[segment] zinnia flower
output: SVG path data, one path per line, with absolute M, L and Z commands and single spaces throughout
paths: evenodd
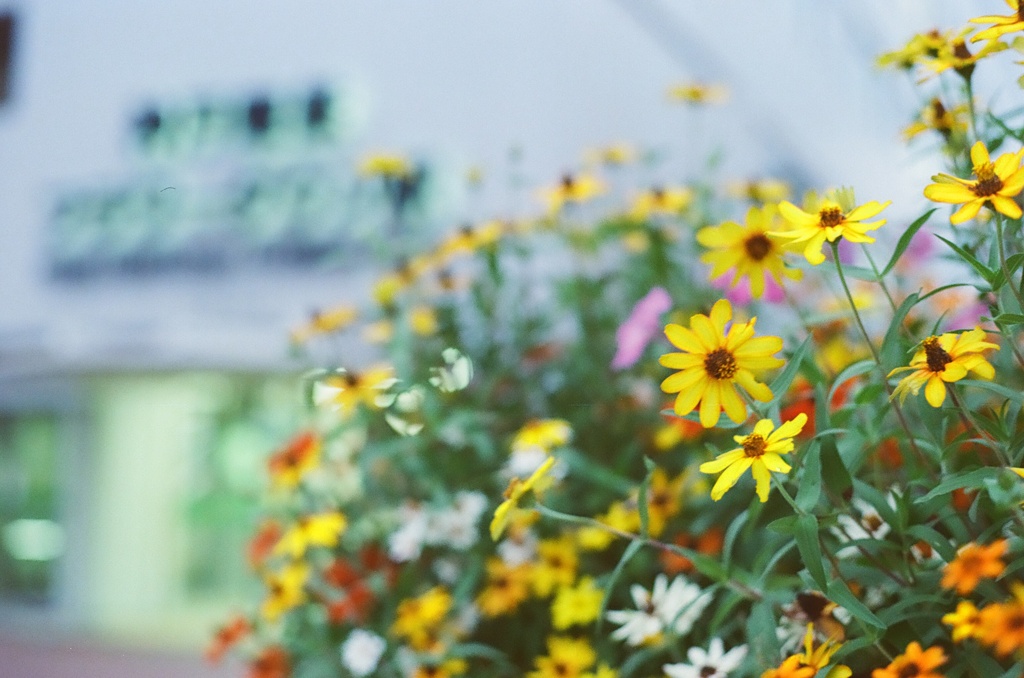
M 710 603 L 713 594 L 705 592 L 682 576 L 677 576 L 670 585 L 664 573 L 656 577 L 651 593 L 636 583 L 631 587 L 630 592 L 637 609 L 610 611 L 605 615 L 608 620 L 622 626 L 611 634 L 612 639 L 625 640 L 629 645 L 637 646 L 658 640 L 662 633 L 668 629 L 678 636 L 685 636 Z
M 794 448 L 793 437 L 799 434 L 807 420 L 807 416 L 801 412 L 798 416 L 775 429 L 771 419 L 762 419 L 756 424 L 753 432 L 746 436 L 734 436 L 734 440 L 741 446 L 718 456 L 715 460 L 701 464 L 699 471 L 710 474 L 722 472 L 711 491 L 712 500 L 718 501 L 738 480 L 749 468 L 756 482 L 756 490 L 761 502 L 766 502 L 769 494 L 771 472 L 787 473 L 792 467 L 779 455 L 790 453 Z
M 671 678 L 726 678 L 739 667 L 747 653 L 747 645 L 741 645 L 731 649 L 726 653 L 722 639 L 717 637 L 711 639 L 708 651 L 698 647 L 690 647 L 686 654 L 690 664 L 680 663 L 663 665 L 663 672 Z
M 972 593 L 982 579 L 999 577 L 1006 567 L 1002 559 L 1008 549 L 1006 539 L 998 539 L 987 546 L 971 543 L 967 544 L 959 549 L 955 558 L 945 566 L 941 583 L 944 588 L 954 588 L 961 595 Z
M 777 227 L 777 207 L 766 206 L 762 208 L 752 207 L 747 212 L 745 224 L 728 221 L 719 225 L 702 228 L 696 233 L 697 242 L 711 250 L 701 255 L 701 261 L 712 265 L 711 278 L 716 278 L 734 270 L 731 286 L 735 286 L 741 278 L 749 278 L 751 294 L 755 298 L 761 298 L 765 290 L 765 282 L 769 275 L 781 286 L 783 275 L 793 280 L 802 279 L 802 270 L 786 268 L 783 258 L 784 248 L 780 243 L 769 238 L 768 233 Z
M 922 646 L 916 640 L 908 645 L 904 654 L 898 656 L 886 667 L 873 670 L 871 678 L 905 678 L 909 676 L 916 678 L 944 678 L 943 674 L 937 672 L 938 667 L 946 663 L 947 658 L 941 647 L 936 646 L 923 650 Z
M 984 644 L 993 648 L 998 656 L 1003 657 L 1024 648 L 1024 585 L 1015 581 L 1011 586 L 1013 597 L 1005 603 L 995 603 L 985 606 L 980 613 L 980 627 L 977 638 Z
M 662 381 L 661 388 L 665 393 L 678 393 L 673 409 L 677 415 L 684 416 L 700 405 L 700 422 L 706 428 L 715 427 L 723 409 L 732 421 L 739 423 L 747 418 L 747 406 L 734 386 L 739 385 L 756 400 L 767 402 L 773 397 L 770 389 L 754 377 L 754 371 L 779 367 L 784 361 L 771 356 L 782 349 L 782 338 L 771 336 L 753 337 L 756 317 L 745 323 L 733 324 L 726 333 L 726 324 L 732 319 L 732 306 L 727 300 L 718 300 L 708 316 L 696 314 L 691 317 L 689 330 L 675 323 L 665 326 L 665 333 L 671 343 L 684 352 L 661 355 L 660 364 L 671 369 L 681 370 Z
M 615 370 L 627 369 L 637 362 L 650 342 L 658 332 L 661 315 L 670 309 L 672 304 L 671 297 L 663 287 L 655 287 L 636 303 L 629 316 L 616 331 L 617 349 L 611 363 L 611 368 Z
M 782 201 L 779 205 L 779 210 L 782 215 L 792 226 L 792 231 L 771 231 L 770 236 L 791 239 L 794 244 L 806 242 L 803 253 L 809 263 L 816 266 L 825 260 L 822 248 L 826 240 L 831 243 L 841 238 L 858 243 L 873 243 L 874 238 L 865 234 L 869 231 L 877 229 L 886 223 L 885 219 L 872 222 L 864 221 L 876 216 L 889 205 L 890 201 L 883 203 L 872 201 L 847 210 L 837 200 L 825 199 L 818 205 L 816 213 L 809 213 L 787 201 Z
M 944 615 L 941 619 L 943 623 L 952 627 L 952 638 L 954 642 L 960 642 L 973 638 L 980 638 L 980 612 L 973 603 L 962 599 L 958 604 L 955 611 Z
M 924 386 L 926 400 L 933 407 L 940 407 L 944 401 L 946 393 L 945 383 L 960 381 L 971 371 L 981 378 L 986 380 L 994 378 L 994 368 L 982 355 L 983 351 L 1000 348 L 995 344 L 985 341 L 986 335 L 982 329 L 977 328 L 958 334 L 947 333 L 939 336 L 930 336 L 922 342 L 921 347 L 912 358 L 909 366 L 897 368 L 889 373 L 889 377 L 904 371 L 913 371 L 900 381 L 892 393 L 903 402 L 908 392 L 915 394 Z
M 1024 168 L 1020 167 L 1024 155 L 1024 147 L 1014 153 L 1004 153 L 992 163 L 987 147 L 979 140 L 971 148 L 971 158 L 976 181 L 967 180 L 941 173 L 931 178 L 936 182 L 925 187 L 924 194 L 928 199 L 937 202 L 963 205 L 950 217 L 951 224 L 960 224 L 975 217 L 987 201 L 994 209 L 1012 219 L 1020 218 L 1023 212 L 1014 199 L 1024 188 Z

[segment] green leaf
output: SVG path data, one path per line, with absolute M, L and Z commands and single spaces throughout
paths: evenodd
M 847 609 L 854 617 L 863 622 L 880 629 L 885 628 L 886 624 L 867 608 L 849 589 L 842 579 L 837 578 L 829 582 L 826 592 L 829 599 Z
M 903 352 L 900 346 L 900 332 L 904 321 L 908 313 L 920 300 L 918 293 L 913 293 L 906 298 L 897 309 L 884 338 L 879 353 L 881 361 L 886 373 L 891 369 L 903 363 Z
M 988 283 L 990 287 L 997 271 L 989 268 L 965 249 L 945 238 L 936 234 L 936 236 L 945 243 L 958 254 L 979 273 L 984 280 Z
M 836 377 L 828 392 L 826 406 L 831 403 L 834 396 L 839 387 L 846 382 L 856 377 L 860 376 L 869 372 L 876 367 L 873 359 L 865 359 L 854 363 L 843 369 Z
M 982 389 L 1004 397 L 1017 403 L 1024 405 L 1024 394 L 1018 391 L 1012 390 L 999 384 L 993 382 L 978 380 L 961 380 L 958 384 Z
M 1019 325 L 1024 324 L 1024 315 L 1012 313 L 1001 313 L 992 319 L 995 324 L 1000 325 Z
M 801 364 L 811 345 L 812 337 L 808 336 L 797 349 L 787 363 L 784 369 L 773 381 L 770 385 L 770 389 L 773 394 L 773 398 L 770 404 L 776 403 L 785 395 L 799 371 Z
M 741 512 L 732 521 L 725 534 L 721 559 L 723 565 L 726 570 L 728 569 L 733 547 L 740 531 L 746 523 L 749 515 L 748 512 Z
M 804 451 L 802 455 L 803 470 L 798 491 L 795 500 L 797 505 L 804 511 L 811 511 L 817 503 L 821 493 L 821 469 L 820 446 L 813 442 Z
M 949 493 L 957 489 L 968 487 L 979 490 L 987 479 L 996 479 L 1006 471 L 1003 467 L 982 467 L 966 472 L 956 473 L 943 480 L 935 487 L 925 495 L 916 499 L 914 504 L 920 504 Z
M 826 590 L 827 580 L 822 554 L 818 537 L 818 522 L 816 516 L 806 514 L 798 517 L 794 525 L 795 530 L 794 535 L 801 558 L 808 572 L 820 590 Z
M 756 665 L 764 667 L 777 665 L 781 652 L 776 634 L 778 623 L 773 611 L 771 601 L 764 600 L 753 605 L 747 624 L 746 637 Z
M 767 525 L 766 529 L 770 530 L 777 533 L 790 536 L 795 533 L 795 527 L 798 516 L 794 515 L 788 515 L 774 520 Z
M 927 211 L 910 225 L 900 238 L 897 244 L 895 251 L 886 265 L 879 274 L 880 278 L 886 276 L 895 266 L 909 245 L 913 237 L 917 232 L 928 220 L 937 208 L 933 208 Z
M 838 451 L 834 437 L 822 440 L 820 453 L 821 461 L 822 477 L 825 487 L 832 493 L 839 495 L 845 494 L 852 486 L 852 479 Z

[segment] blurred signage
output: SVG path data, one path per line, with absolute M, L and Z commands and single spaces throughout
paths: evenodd
M 9 98 L 12 78 L 14 41 L 15 31 L 15 19 L 13 13 L 0 13 L 0 105 L 4 104 Z
M 291 267 L 340 267 L 364 260 L 377 249 L 396 255 L 395 244 L 415 248 L 415 241 L 431 231 L 441 205 L 438 171 L 427 161 L 414 162 L 414 170 L 403 178 L 359 177 L 348 141 L 355 139 L 363 126 L 363 105 L 355 92 L 340 88 L 315 88 L 299 93 L 199 100 L 180 104 L 143 106 L 131 116 L 130 134 L 142 165 L 127 182 L 67 188 L 58 195 L 52 213 L 50 255 L 52 277 L 69 280 L 101 276 L 134 276 L 181 272 L 213 273 L 272 265 Z

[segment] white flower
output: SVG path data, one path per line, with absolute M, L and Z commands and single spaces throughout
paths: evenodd
M 519 450 L 514 450 L 510 455 L 509 460 L 506 466 L 506 475 L 509 477 L 528 478 L 531 474 L 545 462 L 549 455 L 544 449 L 537 447 L 529 447 Z
M 375 670 L 386 648 L 386 641 L 379 636 L 363 629 L 357 628 L 352 631 L 340 649 L 342 663 L 351 674 L 357 678 L 364 678 Z
M 889 534 L 891 527 L 880 515 L 874 507 L 862 499 L 854 498 L 851 504 L 860 518 L 844 514 L 837 517 L 838 526 L 832 528 L 833 534 L 843 543 L 860 540 L 881 540 Z M 841 558 L 847 558 L 857 554 L 861 550 L 856 546 L 847 546 L 837 551 L 836 555 Z M 895 509 L 895 499 L 891 493 L 887 498 L 890 505 Z
M 410 505 L 405 505 L 400 508 L 399 520 L 401 527 L 391 534 L 388 541 L 390 558 L 396 562 L 408 562 L 419 557 L 427 537 L 428 519 L 427 513 L 421 507 Z
M 663 666 L 663 671 L 671 678 L 727 678 L 728 674 L 737 669 L 747 655 L 747 645 L 741 645 L 725 652 L 723 643 L 720 638 L 715 637 L 711 641 L 707 651 L 697 647 L 691 647 L 686 654 L 690 664 L 667 664 Z
M 538 539 L 532 531 L 524 530 L 510 534 L 497 545 L 496 549 L 499 556 L 505 564 L 511 567 L 534 561 L 537 555 Z
M 665 574 L 659 574 L 650 593 L 641 586 L 634 584 L 629 591 L 638 610 L 609 611 L 606 616 L 608 620 L 622 626 L 611 634 L 612 638 L 626 641 L 629 645 L 638 646 L 652 639 L 664 630 L 669 630 L 680 637 L 686 635 L 711 601 L 711 594 L 703 591 L 696 585 L 679 576 L 669 585 Z

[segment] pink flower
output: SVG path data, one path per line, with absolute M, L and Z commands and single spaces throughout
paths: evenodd
M 627 319 L 616 331 L 617 350 L 610 367 L 615 370 L 626 369 L 637 362 L 650 342 L 661 329 L 660 316 L 671 308 L 672 302 L 668 293 L 663 287 L 655 287 L 636 303 Z
M 733 275 L 731 272 L 710 281 L 713 288 L 723 290 L 727 299 L 736 306 L 745 306 L 753 301 L 748 279 L 744 278 L 739 280 L 735 286 L 732 285 Z M 767 302 L 774 303 L 781 303 L 786 299 L 783 289 L 770 277 L 765 277 L 765 289 L 762 299 Z

